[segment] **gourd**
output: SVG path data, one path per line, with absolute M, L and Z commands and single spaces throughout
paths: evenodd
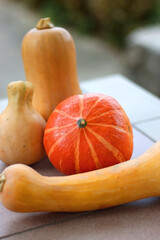
M 0 115 L 0 159 L 8 165 L 16 163 L 23 163 L 29 165 L 34 163 L 40 160 L 45 154 L 43 143 L 43 138 L 44 130 L 46 123 L 42 116 L 34 110 L 32 106 L 33 86 L 30 82 L 16 81 L 18 82 L 13 82 L 9 83 L 7 90 L 8 94 L 8 105 L 4 111 Z
M 43 141 L 46 152 L 52 164 L 60 171 L 65 174 L 72 174 L 86 172 L 113 165 L 130 159 L 133 151 L 133 136 L 131 123 L 125 112 L 117 101 L 112 97 L 101 94 L 94 94 L 75 95 L 64 100 L 57 106 L 50 116 L 45 127 L 44 139 Z
M 93 171 L 86 173 L 76 174 L 71 176 L 53 177 L 47 177 L 41 175 L 31 168 L 21 164 L 17 164 L 7 167 L 0 176 L 0 200 L 5 207 L 13 211 L 20 212 L 52 211 L 57 212 L 74 212 L 87 211 L 106 208 L 149 197 L 160 196 L 160 141 L 156 143 L 147 151 L 139 157 L 110 167 Z
M 36 27 L 29 31 L 25 36 L 22 43 L 22 54 L 25 72 L 26 74 L 26 79 L 31 82 L 34 86 L 33 107 L 47 120 L 49 116 L 58 103 L 70 96 L 77 94 L 81 94 L 80 88 L 77 75 L 76 56 L 74 42 L 69 32 L 64 29 L 59 27 L 55 27 L 50 20 L 50 18 L 43 18 L 45 19 L 40 19 Z

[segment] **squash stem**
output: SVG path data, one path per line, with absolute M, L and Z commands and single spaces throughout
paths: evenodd
M 2 192 L 4 183 L 5 183 L 6 179 L 5 175 L 4 174 L 0 174 L 0 192 Z
M 53 23 L 52 23 L 50 18 L 49 17 L 47 18 L 43 18 L 39 20 L 36 26 L 37 29 L 40 30 L 45 29 L 49 29 L 54 27 Z

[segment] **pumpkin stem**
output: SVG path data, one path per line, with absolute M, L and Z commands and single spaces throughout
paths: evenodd
M 83 128 L 87 125 L 87 121 L 84 119 L 79 119 L 77 122 L 77 124 L 79 128 Z
M 5 175 L 4 174 L 0 174 L 0 192 L 2 192 L 4 183 L 5 183 L 6 179 Z
M 54 27 L 53 23 L 52 23 L 50 18 L 49 17 L 47 18 L 43 18 L 39 20 L 36 26 L 36 28 L 40 30 L 45 29 L 49 29 Z

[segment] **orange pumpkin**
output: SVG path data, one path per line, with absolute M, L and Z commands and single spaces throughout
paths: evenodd
M 65 174 L 69 174 L 80 173 L 98 169 L 113 165 L 130 159 L 133 151 L 133 136 L 131 124 L 125 112 L 118 102 L 112 97 L 101 94 L 86 94 L 84 95 L 76 95 L 68 98 L 60 103 L 51 114 L 46 125 L 44 136 L 44 146 L 49 159 L 58 170 Z

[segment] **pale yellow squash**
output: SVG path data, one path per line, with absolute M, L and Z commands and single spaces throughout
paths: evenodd
M 18 82 L 12 82 L 9 84 L 7 89 L 8 93 L 8 105 L 4 111 L 0 115 L 0 159 L 8 165 L 17 163 L 21 163 L 29 165 L 41 160 L 42 157 L 44 157 L 45 153 L 43 145 L 43 138 L 44 130 L 46 123 L 40 114 L 34 110 L 32 106 L 33 86 L 30 82 L 16 81 Z

